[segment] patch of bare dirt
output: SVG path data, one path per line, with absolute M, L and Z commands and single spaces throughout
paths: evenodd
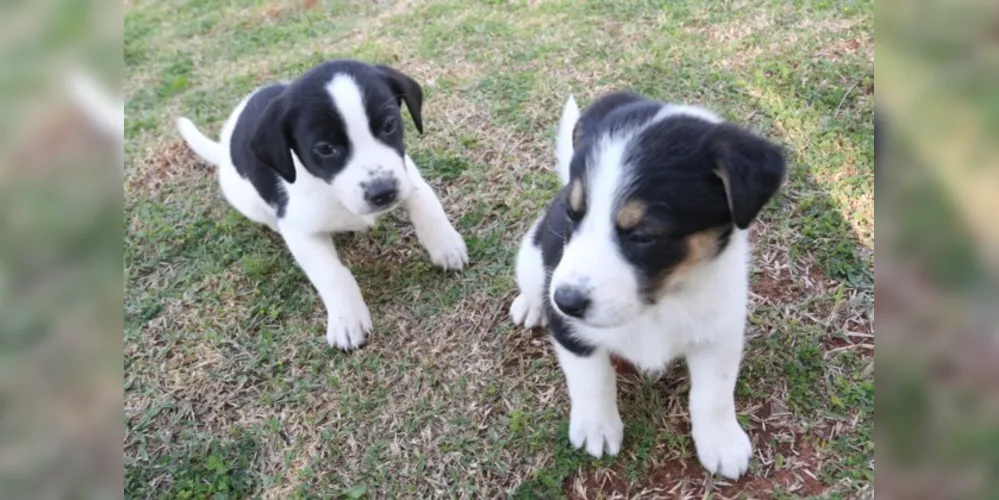
M 670 458 L 653 468 L 641 482 L 633 483 L 619 466 L 588 472 L 579 472 L 566 480 L 565 493 L 569 499 L 663 498 L 771 498 L 777 492 L 803 497 L 814 497 L 822 494 L 831 488 L 817 478 L 823 459 L 811 441 L 805 435 L 795 435 L 776 444 L 772 441 L 780 432 L 757 432 L 754 436 L 754 467 L 758 466 L 734 483 L 718 476 L 711 477 L 694 456 Z
M 815 265 L 807 264 L 801 269 L 793 269 L 787 265 L 776 267 L 763 267 L 755 283 L 751 286 L 751 290 L 758 300 L 764 303 L 772 305 L 789 304 L 799 302 L 803 296 L 820 293 L 828 286 L 828 280 Z
M 854 56 L 859 53 L 863 53 L 865 58 L 873 62 L 873 37 L 861 36 L 852 36 L 843 38 L 824 46 L 815 53 L 812 58 L 815 61 L 824 60 L 822 61 L 838 62 L 846 58 Z
M 170 188 L 183 184 L 189 183 L 191 179 L 211 175 L 213 169 L 199 160 L 182 141 L 173 141 L 159 147 L 142 157 L 149 158 L 136 168 L 136 173 L 129 179 L 127 184 L 130 190 L 145 192 L 152 195 L 162 192 L 166 188 Z
M 635 365 L 625 359 L 612 354 L 611 357 L 611 361 L 618 375 L 635 376 L 640 376 L 641 372 Z
M 279 21 L 284 18 L 290 15 L 308 10 L 312 10 L 318 6 L 320 0 L 305 0 L 291 3 L 279 2 L 274 2 L 264 5 L 253 12 L 251 16 L 244 20 L 240 23 L 243 28 L 250 29 L 266 24 Z

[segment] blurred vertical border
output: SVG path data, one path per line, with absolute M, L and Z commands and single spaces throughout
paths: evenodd
M 123 71 L 123 4 L 114 1 L 8 0 L 0 2 L 0 496 L 7 498 L 93 498 L 120 497 L 122 489 L 122 376 L 122 135 L 102 124 L 69 88 L 74 75 L 85 75 L 113 103 L 119 103 Z
M 879 370 L 875 377 L 881 399 L 876 414 L 877 493 L 886 498 L 994 498 L 999 490 L 999 2 L 976 0 L 880 1 L 876 13 L 876 224 L 879 241 L 876 254 L 876 300 Z

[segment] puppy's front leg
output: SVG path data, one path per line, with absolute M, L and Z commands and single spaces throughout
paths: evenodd
M 751 441 L 737 422 L 734 401 L 734 391 L 741 358 L 742 342 L 720 342 L 697 347 L 685 356 L 691 380 L 689 402 L 692 433 L 698 457 L 702 465 L 711 473 L 718 473 L 730 479 L 736 479 L 747 470 L 752 453 Z
M 283 236 L 296 261 L 306 274 L 319 293 L 328 311 L 327 340 L 329 344 L 345 350 L 359 347 L 364 343 L 366 334 L 372 330 L 372 323 L 369 311 L 362 297 L 359 287 L 349 270 L 340 262 L 330 235 L 326 234 L 305 234 L 287 231 Z
M 576 450 L 584 446 L 588 454 L 600 458 L 605 450 L 608 455 L 615 455 L 620 451 L 623 440 L 623 423 L 620 417 L 616 399 L 616 373 L 611 363 L 608 353 L 599 349 L 586 356 L 579 356 L 565 349 L 558 341 L 554 341 L 559 362 L 566 379 L 571 403 L 569 437 L 571 443 Z
M 412 191 L 405 201 L 405 206 L 415 227 L 418 239 L 430 255 L 433 263 L 445 269 L 461 269 L 468 261 L 466 246 L 462 238 L 449 221 L 440 202 L 429 185 L 422 177 L 415 164 L 407 154 L 405 158 L 407 171 L 412 183 Z

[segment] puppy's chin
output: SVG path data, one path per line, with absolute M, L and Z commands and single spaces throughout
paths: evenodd
M 401 200 L 385 206 L 373 206 L 367 203 L 361 203 L 360 206 L 354 206 L 346 205 L 348 210 L 355 215 L 364 217 L 381 215 L 397 207 L 401 202 Z

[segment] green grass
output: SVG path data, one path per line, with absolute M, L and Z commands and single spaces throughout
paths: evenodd
M 873 493 L 873 51 L 872 2 L 737 2 L 461 2 L 457 1 L 335 2 L 178 1 L 126 3 L 127 145 L 125 220 L 125 426 L 126 495 L 132 497 L 275 496 L 279 497 L 512 496 L 529 498 L 617 492 L 655 496 L 676 486 L 688 494 L 865 496 Z M 658 379 L 622 375 L 619 393 L 627 430 L 621 456 L 597 462 L 568 447 L 565 386 L 544 335 L 512 328 L 506 312 L 515 291 L 512 270 L 518 239 L 558 186 L 552 170 L 554 122 L 569 92 L 585 104 L 603 92 L 624 87 L 672 101 L 699 103 L 784 144 L 790 161 L 789 183 L 757 224 L 750 340 L 737 392 L 739 413 L 757 447 L 750 477 L 732 486 L 705 476 L 693 455 L 686 412 L 686 372 L 680 365 Z M 277 237 L 243 219 L 220 198 L 212 171 L 194 161 L 173 129 L 173 119 L 182 113 L 213 133 L 243 95 L 260 83 L 293 77 L 321 60 L 347 56 L 393 65 L 424 84 L 426 134 L 419 136 L 408 126 L 407 146 L 468 244 L 472 265 L 462 273 L 440 273 L 423 254 L 403 213 L 391 214 L 369 234 L 336 236 L 338 250 L 358 281 L 376 323 L 368 347 L 346 355 L 324 344 L 324 307 Z

